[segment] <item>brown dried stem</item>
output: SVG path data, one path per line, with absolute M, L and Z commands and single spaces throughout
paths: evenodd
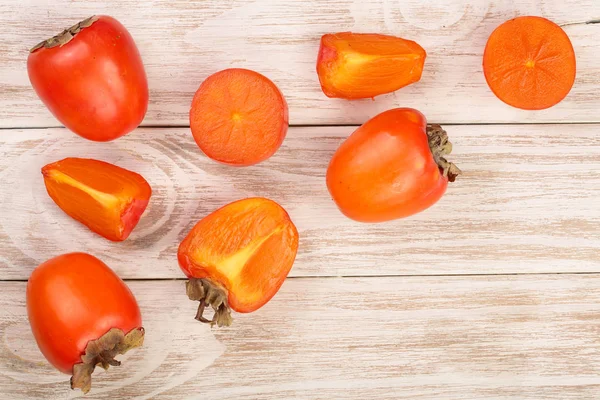
M 452 145 L 448 138 L 447 132 L 438 124 L 429 124 L 427 127 L 427 132 L 428 140 L 431 152 L 443 175 L 443 176 L 447 177 L 450 182 L 454 182 L 457 176 L 461 174 L 462 172 L 456 165 L 446 160 L 445 156 L 450 154 L 452 151 Z
M 50 38 L 39 43 L 30 50 L 31 54 L 32 53 L 42 47 L 48 48 L 52 48 L 58 46 L 62 46 L 69 42 L 83 29 L 89 27 L 98 20 L 98 16 L 92 16 L 84 20 L 63 31 L 57 35 Z
M 199 306 L 196 314 L 195 319 L 201 322 L 210 324 L 213 327 L 216 323 L 217 327 L 230 326 L 232 322 L 231 311 L 228 305 L 226 290 L 207 279 L 191 278 L 186 283 L 186 292 L 190 300 L 199 301 Z M 207 305 L 212 307 L 214 311 L 213 318 L 210 320 L 204 317 L 203 315 Z
M 98 339 L 91 341 L 87 344 L 85 354 L 81 356 L 82 362 L 74 365 L 71 380 L 71 389 L 80 388 L 84 394 L 88 393 L 91 388 L 91 375 L 98 364 L 106 370 L 111 366 L 120 366 L 121 362 L 113 358 L 119 354 L 124 354 L 130 349 L 141 346 L 143 343 L 145 330 L 142 328 L 135 328 L 125 335 L 121 329 L 113 328 Z

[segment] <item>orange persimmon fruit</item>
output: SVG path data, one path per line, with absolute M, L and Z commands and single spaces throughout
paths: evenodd
M 323 92 L 327 97 L 350 99 L 372 98 L 379 95 L 392 92 L 420 80 L 426 56 L 425 50 L 415 42 L 392 36 L 377 34 L 365 34 L 346 32 L 322 35 L 317 64 L 317 72 Z
M 142 345 L 144 337 L 140 310 L 133 294 L 122 280 L 105 264 L 94 256 L 84 253 L 71 253 L 55 257 L 39 265 L 33 272 L 28 281 L 26 293 L 27 313 L 33 334 L 40 350 L 48 361 L 61 372 L 73 375 L 71 379 L 71 389 L 80 388 L 85 394 L 91 389 L 91 375 L 97 365 L 101 365 L 104 369 L 121 364 L 114 357 L 131 349 Z
M 120 22 L 109 16 L 101 15 L 88 18 L 45 41 L 40 43 L 32 49 L 27 60 L 27 71 L 31 84 L 38 96 L 56 118 L 69 129 L 87 139 L 95 141 L 110 141 L 120 137 L 135 129 L 142 121 L 147 111 L 149 96 L 147 79 L 142 59 L 132 36 Z
M 254 311 L 266 304 L 278 291 L 288 274 L 294 262 L 298 247 L 298 232 L 286 211 L 276 202 L 263 198 L 247 198 L 229 204 L 213 212 L 198 222 L 181 243 L 178 250 L 178 259 L 180 267 L 189 279 L 186 285 L 187 295 L 192 300 L 200 302 L 196 316 L 197 320 L 219 326 L 229 326 L 231 322 L 230 308 L 238 312 L 245 313 Z M 211 321 L 203 317 L 205 306 L 211 306 L 215 312 Z
M 485 48 L 483 59 L 483 69 L 486 80 L 491 90 L 500 100 L 514 107 L 527 110 L 537 110 L 549 108 L 565 98 L 573 86 L 576 75 L 576 59 L 572 45 L 567 35 L 560 26 L 542 17 L 524 16 L 507 21 L 495 29 L 489 38 Z
M 381 222 L 409 216 L 422 211 L 436 203 L 446 191 L 449 181 L 453 181 L 461 171 L 445 158 L 453 149 L 446 132 L 438 125 L 428 125 L 424 115 L 416 110 L 408 108 L 398 108 L 383 112 L 369 120 L 350 135 L 341 145 L 331 159 L 326 176 L 327 187 L 334 201 L 343 214 L 354 220 L 362 222 Z
M 281 145 L 286 135 L 288 127 L 288 106 L 282 94 L 275 84 L 266 77 L 256 72 L 245 69 L 226 69 L 209 76 L 200 86 L 193 99 L 190 111 L 190 124 L 193 137 L 199 147 L 209 158 L 225 164 L 236 166 L 248 166 L 264 161 L 275 153 Z
M 68 158 L 49 164 L 41 168 L 46 188 L 49 195 L 62 210 L 71 217 L 85 225 L 94 232 L 112 241 L 123 241 L 128 237 L 139 221 L 149 202 L 151 195 L 151 188 L 147 181 L 139 174 L 102 161 L 79 158 Z

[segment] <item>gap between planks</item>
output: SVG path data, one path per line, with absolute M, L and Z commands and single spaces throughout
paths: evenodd
M 493 122 L 489 123 L 477 122 L 473 123 L 453 122 L 449 122 L 429 121 L 432 123 L 448 126 L 527 126 L 538 125 L 542 126 L 583 125 L 595 125 L 600 124 L 600 120 L 596 121 L 552 122 Z M 290 124 L 288 128 L 300 128 L 337 127 L 359 127 L 359 124 Z M 53 126 L 39 126 L 11 127 L 0 127 L 0 131 L 21 130 L 33 130 L 56 129 L 67 129 L 63 126 L 59 125 Z M 146 128 L 151 129 L 190 128 L 190 125 L 181 124 L 153 125 L 142 125 L 135 129 Z
M 342 276 L 324 275 L 290 276 L 285 279 L 289 280 L 318 279 L 368 279 L 391 278 L 433 278 L 448 277 L 453 278 L 476 277 L 531 276 L 546 276 L 563 275 L 567 276 L 590 275 L 600 275 L 600 272 L 543 272 L 541 273 L 511 273 L 467 274 L 404 274 L 392 275 L 388 274 L 376 275 L 346 275 Z M 185 281 L 188 279 L 183 277 L 180 278 L 125 278 L 124 281 L 139 282 Z M 27 282 L 27 279 L 0 279 L 0 283 Z

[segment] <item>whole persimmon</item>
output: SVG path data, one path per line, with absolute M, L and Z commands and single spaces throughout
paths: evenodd
M 141 123 L 147 111 L 149 95 L 146 75 L 139 51 L 131 35 L 120 22 L 109 16 L 93 16 L 40 43 L 31 49 L 27 62 L 28 75 L 35 92 L 54 116 L 71 131 L 87 139 L 95 141 L 111 141 L 132 131 Z
M 397 108 L 382 113 L 369 120 L 349 136 L 342 144 L 332 157 L 326 175 L 327 186 L 334 201 L 343 214 L 354 220 L 362 222 L 381 222 L 409 216 L 424 210 L 438 201 L 445 192 L 449 182 L 453 181 L 460 171 L 456 166 L 446 160 L 445 156 L 451 152 L 452 146 L 445 131 L 438 125 L 428 125 L 424 115 L 416 110 L 408 108 Z
M 42 353 L 51 364 L 60 371 L 72 375 L 71 384 L 72 389 L 79 388 L 86 394 L 91 388 L 91 375 L 97 365 L 106 369 L 110 366 L 119 366 L 120 362 L 114 359 L 116 355 L 125 353 L 130 349 L 142 345 L 144 336 L 140 311 L 135 298 L 124 282 L 105 264 L 94 256 L 84 253 L 71 253 L 55 257 L 41 264 L 34 270 L 29 279 L 26 292 L 28 317 L 34 337 Z

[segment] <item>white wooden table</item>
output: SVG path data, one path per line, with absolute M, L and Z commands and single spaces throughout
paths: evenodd
M 122 357 L 125 367 L 96 372 L 90 399 L 400 399 L 600 399 L 600 33 L 600 25 L 565 25 L 576 51 L 578 67 L 576 86 L 562 103 L 546 111 L 526 112 L 503 105 L 487 88 L 480 65 L 486 38 L 499 23 L 518 15 L 538 14 L 563 25 L 600 17 L 600 1 L 555 0 L 508 1 L 460 0 L 429 1 L 415 0 L 112 0 L 0 0 L 0 399 L 59 399 L 81 396 L 68 388 L 68 377 L 53 370 L 38 351 L 28 325 L 25 307 L 25 282 L 36 265 L 52 256 L 71 251 L 87 251 L 99 257 L 126 279 L 140 302 L 147 332 L 145 346 Z M 120 20 L 132 33 L 143 55 L 150 86 L 150 106 L 143 127 L 114 143 L 90 143 L 61 128 L 30 88 L 25 67 L 28 47 L 93 14 L 109 14 Z M 342 217 L 328 196 L 323 177 L 330 156 L 344 138 L 369 117 L 397 105 L 419 108 L 431 121 L 446 124 L 455 149 L 452 158 L 465 172 L 436 206 L 412 218 L 379 225 L 356 224 Z M 177 244 L 197 220 L 224 203 L 249 195 L 269 196 L 287 208 L 301 233 L 301 244 L 297 262 L 278 295 L 257 313 L 236 316 L 232 328 L 212 329 L 193 320 L 196 305 L 187 299 L 176 257 Z M 198 150 L 187 126 L 190 101 L 202 79 L 227 66 L 255 69 L 276 81 L 289 102 L 292 127 L 280 151 L 266 163 L 239 170 L 209 162 Z M 142 173 L 155 190 L 149 209 L 130 239 L 120 244 L 109 243 L 67 217 L 45 193 L 40 167 L 71 155 L 99 158 Z M 328 99 L 320 92 L 315 66 L 320 34 L 345 30 L 394 34 L 418 41 L 429 53 L 421 82 L 378 99 L 352 102 Z

